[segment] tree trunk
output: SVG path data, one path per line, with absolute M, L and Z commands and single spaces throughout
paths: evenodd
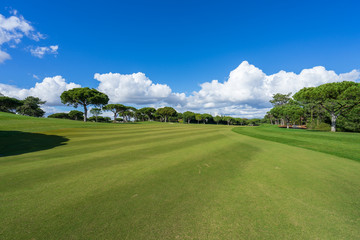
M 116 123 L 116 120 L 117 114 L 118 113 L 114 112 L 114 118 L 113 122 Z
M 88 121 L 87 120 L 87 107 L 88 106 L 84 105 L 84 122 Z
M 167 116 L 165 116 L 165 122 L 167 122 Z
M 336 122 L 338 115 L 334 114 L 336 113 L 331 113 L 331 132 L 336 132 Z

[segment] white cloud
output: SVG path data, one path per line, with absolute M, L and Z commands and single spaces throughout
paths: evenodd
M 45 38 L 45 36 L 39 32 L 36 31 L 29 21 L 25 20 L 23 16 L 19 15 L 16 10 L 13 10 L 9 13 L 14 14 L 10 17 L 6 17 L 0 13 L 0 63 L 2 63 L 6 60 L 10 59 L 10 55 L 4 51 L 5 42 L 11 48 L 15 48 L 17 44 L 19 44 L 24 36 L 33 40 L 38 41 Z M 52 53 L 57 53 L 57 46 L 50 46 L 49 51 Z M 35 55 L 38 56 L 40 55 Z
M 9 54 L 5 52 L 0 50 L 0 63 L 2 63 L 6 60 L 11 59 L 10 55 Z
M 38 97 L 42 100 L 46 101 L 46 105 L 49 106 L 62 105 L 61 103 L 60 96 L 62 92 L 73 88 L 81 87 L 80 85 L 73 83 L 67 83 L 62 76 L 56 76 L 44 78 L 42 82 L 35 83 L 35 86 L 29 89 L 21 89 L 17 87 L 5 84 L 0 84 L 0 92 L 6 96 L 13 97 L 20 99 L 24 99 L 28 96 L 33 96 Z
M 111 103 L 119 103 L 131 105 L 136 107 L 147 106 L 157 107 L 170 106 L 181 112 L 188 111 L 188 110 L 201 113 L 209 113 L 213 115 L 230 115 L 236 117 L 245 117 L 249 118 L 262 117 L 271 107 L 269 101 L 274 93 L 281 93 L 285 94 L 290 92 L 295 93 L 302 88 L 316 86 L 326 83 L 344 81 L 358 81 L 360 77 L 360 73 L 357 69 L 347 73 L 338 74 L 321 66 L 305 69 L 298 73 L 289 72 L 283 71 L 270 75 L 265 74 L 262 70 L 244 61 L 237 68 L 230 72 L 229 77 L 226 81 L 222 82 L 215 80 L 200 84 L 201 89 L 187 96 L 185 93 L 174 93 L 168 85 L 155 83 L 142 73 L 125 74 L 113 73 L 102 74 L 96 73 L 93 77 L 99 81 L 98 90 L 105 93 L 109 96 Z M 21 89 L 17 87 L 0 83 L 0 92 L 7 96 L 16 97 L 22 99 L 30 95 L 35 96 L 47 101 L 46 106 L 63 106 L 60 101 L 60 96 L 63 91 L 80 86 L 74 83 L 68 83 L 60 76 L 57 76 L 44 79 L 33 87 L 29 89 Z M 48 108 L 48 110 L 54 112 L 56 108 Z
M 291 72 L 281 71 L 272 75 L 267 75 L 260 69 L 244 60 L 237 68 L 230 72 L 228 80 L 223 82 L 216 80 L 209 82 L 205 82 L 200 85 L 201 89 L 187 97 L 185 103 L 181 105 L 183 109 L 191 109 L 196 111 L 205 112 L 217 111 L 220 114 L 235 114 L 242 117 L 248 113 L 253 112 L 249 115 L 263 116 L 269 108 L 269 101 L 275 93 L 281 93 L 285 94 L 290 92 L 295 93 L 303 87 L 311 87 L 320 85 L 326 83 L 344 81 L 344 80 L 353 81 L 358 80 L 360 76 L 359 70 L 354 70 L 348 73 L 341 74 L 337 74 L 333 71 L 326 70 L 324 67 L 320 66 L 302 70 L 299 74 Z M 239 111 L 242 109 L 247 109 L 246 112 Z M 255 111 L 250 111 L 250 108 L 257 110 Z M 238 106 L 242 106 L 239 110 Z
M 169 86 L 165 84 L 154 84 L 150 79 L 146 77 L 144 73 L 138 72 L 140 73 L 127 74 L 111 73 L 103 74 L 95 73 L 94 78 L 100 82 L 98 90 L 107 94 L 110 98 L 110 102 L 117 103 L 147 104 L 157 103 L 162 101 L 171 95 L 171 90 Z
M 97 88 L 109 96 L 110 102 L 143 105 L 151 105 L 156 107 L 170 105 L 183 112 L 189 110 L 197 112 L 206 112 L 215 115 L 230 115 L 240 117 L 262 117 L 269 109 L 270 105 L 269 101 L 275 93 L 281 93 L 285 94 L 290 92 L 294 93 L 304 87 L 308 87 L 317 86 L 325 83 L 342 81 L 346 80 L 351 81 L 355 81 L 359 79 L 360 73 L 357 69 L 348 73 L 338 74 L 321 66 L 314 67 L 310 69 L 304 69 L 298 74 L 291 72 L 281 71 L 275 74 L 269 75 L 265 74 L 262 70 L 244 61 L 237 68 L 230 72 L 229 77 L 226 81 L 222 82 L 215 80 L 200 84 L 201 89 L 187 96 L 183 93 L 174 93 L 169 86 L 162 84 L 155 84 L 142 73 L 137 73 L 125 75 L 117 73 L 99 74 L 95 74 L 94 78 L 101 82 Z
M 57 55 L 58 45 L 53 45 L 55 46 L 43 47 L 39 47 L 39 46 L 35 48 L 31 48 L 30 51 L 32 55 L 39 58 L 44 58 L 42 57 L 46 54 L 52 54 Z

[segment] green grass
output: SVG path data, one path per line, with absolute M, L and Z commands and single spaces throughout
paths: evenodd
M 280 128 L 273 125 L 263 125 L 258 127 L 237 127 L 232 130 L 243 135 L 244 135 L 266 140 L 268 140 L 294 146 L 312 150 L 325 153 L 358 161 L 360 161 L 360 133 L 353 133 L 335 132 L 337 133 L 310 130 L 292 129 Z
M 54 119 L 37 119 L 0 113 L 0 135 L 1 153 L 6 156 L 0 158 L 0 239 L 358 239 L 360 235 L 360 166 L 358 162 L 336 156 L 241 135 L 231 131 L 231 127 L 196 124 L 107 124 L 85 123 Z M 16 144 L 16 138 L 20 142 L 22 150 L 7 146 Z M 21 134 L 34 141 L 22 141 L 18 138 Z

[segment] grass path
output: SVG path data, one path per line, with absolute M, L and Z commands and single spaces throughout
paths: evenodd
M 357 239 L 360 234 L 360 166 L 358 162 L 331 155 L 245 136 L 233 132 L 230 127 L 224 126 L 165 124 L 137 124 L 123 125 L 82 123 L 60 120 L 37 119 L 13 116 L 0 113 L 0 131 L 38 132 L 44 136 L 37 145 L 31 142 L 21 142 L 24 150 L 21 154 L 12 149 L 8 156 L 0 157 L 0 233 L 0 239 Z M 47 136 L 61 136 L 63 143 L 53 144 L 48 148 L 39 146 L 48 140 Z M 0 134 L 0 142 L 3 147 L 13 141 L 12 137 Z

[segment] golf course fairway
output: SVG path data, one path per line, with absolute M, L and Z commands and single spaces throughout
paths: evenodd
M 233 127 L 220 125 L 159 123 L 123 124 L 85 123 L 69 120 L 34 118 L 0 112 L 0 239 L 304 239 L 360 239 L 360 161 L 323 152 L 252 137 L 232 131 Z M 352 144 L 360 143 L 360 135 L 354 135 Z M 257 128 L 247 127 L 247 132 Z M 330 136 L 338 133 L 326 133 Z

